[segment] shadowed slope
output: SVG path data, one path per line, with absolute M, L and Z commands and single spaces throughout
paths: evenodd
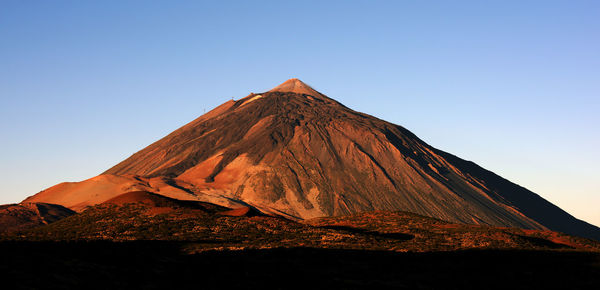
M 527 216 L 539 222 L 552 230 L 592 238 L 600 241 L 600 232 L 598 227 L 577 219 L 563 210 L 534 193 L 525 188 L 511 182 L 483 168 L 472 162 L 463 160 L 451 154 L 439 150 L 433 149 L 439 154 L 451 162 L 462 171 L 480 180 L 484 180 L 487 187 L 501 195 L 512 204 L 521 212 Z
M 17 204 L 0 205 L 0 232 L 22 230 L 54 222 L 74 214 L 75 212 L 60 205 L 41 203 L 23 203 Z
M 170 198 L 154 193 L 143 191 L 135 191 L 133 192 L 129 192 L 110 199 L 102 203 L 102 205 L 110 205 L 125 206 L 133 204 L 137 205 L 141 205 L 149 209 L 153 214 L 162 213 L 168 213 L 179 209 L 196 210 L 200 210 L 205 213 L 229 216 L 255 216 L 259 214 L 256 210 L 246 206 L 242 206 L 232 209 L 209 203 L 196 201 L 180 200 Z
M 196 208 L 209 206 L 216 209 L 225 210 L 225 208 L 210 204 L 202 203 L 194 201 L 188 201 L 175 199 L 150 192 L 144 191 L 132 191 L 119 195 L 104 202 L 101 204 L 111 204 L 121 206 L 128 204 L 143 204 L 151 207 L 192 208 Z

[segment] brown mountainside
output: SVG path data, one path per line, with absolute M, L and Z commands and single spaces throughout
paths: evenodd
M 131 191 L 147 191 L 177 199 L 206 201 L 228 207 L 251 206 L 266 213 L 276 213 L 290 218 L 305 219 L 326 216 L 338 216 L 374 210 L 402 210 L 453 222 L 553 230 L 600 239 L 600 229 L 577 219 L 535 194 L 472 163 L 431 147 L 404 128 L 352 110 L 318 92 L 296 79 L 291 79 L 272 90 L 261 94 L 252 94 L 237 101 L 229 101 L 131 156 L 99 176 L 79 183 L 62 183 L 25 200 L 60 204 L 79 211 L 87 206 L 101 203 L 120 194 Z

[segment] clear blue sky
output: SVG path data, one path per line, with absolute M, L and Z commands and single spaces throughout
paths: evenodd
M 431 145 L 477 163 L 537 193 L 581 219 L 600 226 L 600 1 L 587 1 L 315 1 L 236 1 L 0 1 L 0 203 L 17 202 L 61 181 L 79 181 L 97 175 L 128 156 L 226 100 L 269 89 L 295 76 L 348 106 L 408 128 Z

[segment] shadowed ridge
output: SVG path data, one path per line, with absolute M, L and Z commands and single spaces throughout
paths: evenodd
M 246 216 L 250 217 L 253 216 L 260 216 L 265 215 L 256 209 L 249 206 L 244 206 L 237 208 L 221 212 L 219 212 L 220 215 L 227 216 L 237 217 Z
M 44 203 L 40 202 L 34 203 L 23 202 L 18 205 L 23 207 L 28 208 L 36 212 L 40 216 L 44 223 L 51 223 L 53 222 L 69 216 L 75 214 L 75 211 L 58 204 Z
M 119 195 L 104 202 L 101 204 L 108 204 L 123 205 L 131 203 L 140 203 L 152 206 L 169 207 L 176 207 L 181 205 L 182 201 L 170 198 L 164 196 L 149 192 L 145 191 L 132 191 L 134 192 L 129 192 Z
M 104 202 L 101 204 L 111 204 L 121 206 L 128 204 L 143 204 L 150 207 L 174 208 L 173 209 L 179 208 L 198 209 L 213 213 L 227 211 L 232 209 L 215 204 L 205 202 L 189 200 L 181 200 L 146 191 L 132 191 L 119 195 Z
M 34 203 L 24 202 L 26 203 L 14 204 L 0 205 L 0 232 L 7 232 L 19 230 L 23 230 L 51 223 L 75 214 L 75 212 L 60 205 L 45 203 Z
M 488 188 L 497 193 L 516 207 L 519 211 L 553 231 L 557 231 L 594 239 L 600 242 L 600 228 L 574 217 L 562 209 L 546 200 L 542 197 L 527 189 L 511 182 L 492 172 L 485 169 L 470 161 L 464 160 L 451 154 L 438 149 L 432 148 L 432 149 L 462 171 L 478 179 L 483 181 Z
M 132 191 L 119 195 L 104 202 L 101 204 L 108 204 L 122 206 L 129 204 L 141 204 L 151 208 L 166 208 L 175 209 L 182 208 L 190 210 L 200 210 L 204 212 L 226 216 L 257 216 L 262 215 L 259 211 L 249 206 L 244 206 L 236 208 L 229 208 L 214 204 L 205 202 L 186 200 L 178 200 L 154 193 L 146 191 Z

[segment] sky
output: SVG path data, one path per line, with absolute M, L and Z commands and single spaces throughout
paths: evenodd
M 14 203 L 60 182 L 85 180 L 99 174 L 153 142 L 227 100 L 241 98 L 252 92 L 264 92 L 294 76 L 351 108 L 406 127 L 429 144 L 475 163 L 531 190 L 580 219 L 600 226 L 600 1 L 168 1 L 1 1 L 0 9 L 0 203 Z

